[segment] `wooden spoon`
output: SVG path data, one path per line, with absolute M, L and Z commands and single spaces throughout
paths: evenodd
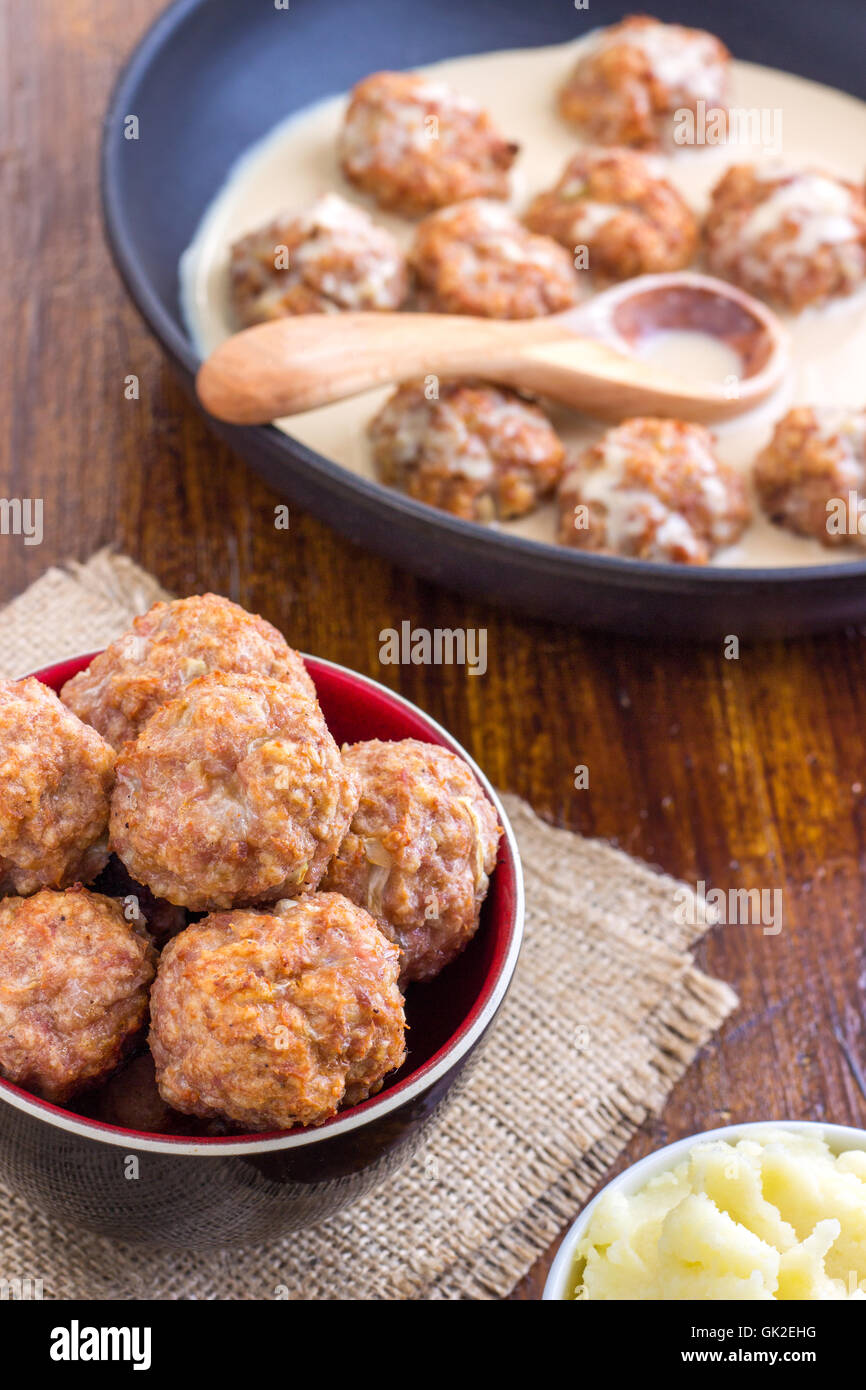
M 776 317 L 763 304 L 723 281 L 685 272 L 636 278 L 598 295 L 566 313 L 533 320 L 507 321 L 447 314 L 355 312 L 288 317 L 239 332 L 217 348 L 199 369 L 196 386 L 200 401 L 214 417 L 237 424 L 259 424 L 325 405 L 379 386 L 427 377 L 483 379 L 547 397 L 602 419 L 656 414 L 696 421 L 722 420 L 752 409 L 778 386 L 788 361 L 784 333 Z M 733 348 L 740 360 L 740 372 L 723 382 L 688 380 L 641 360 L 633 353 L 655 334 L 673 330 L 706 333 Z

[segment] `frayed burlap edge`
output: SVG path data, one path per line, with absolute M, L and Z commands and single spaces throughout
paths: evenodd
M 682 914 L 675 905 L 694 898 L 684 886 L 613 848 L 546 825 L 518 797 L 504 797 L 521 849 L 527 884 L 527 938 L 512 989 L 485 1052 L 418 1156 L 383 1187 L 316 1228 L 256 1250 L 212 1253 L 145 1251 L 63 1228 L 0 1188 L 0 1277 L 44 1277 L 46 1297 L 208 1299 L 288 1298 L 487 1299 L 505 1295 L 585 1200 L 639 1125 L 662 1109 L 668 1093 L 737 1003 L 730 987 L 697 971 L 688 950 L 702 931 L 699 912 Z M 0 671 L 12 676 L 106 644 L 165 592 L 129 558 L 102 550 L 87 563 L 52 569 L 0 614 Z

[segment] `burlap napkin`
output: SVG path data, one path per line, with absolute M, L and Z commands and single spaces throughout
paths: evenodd
M 699 1049 L 737 1004 L 731 988 L 695 969 L 688 950 L 702 929 L 681 925 L 675 907 L 678 884 L 612 848 L 543 824 L 521 799 L 505 796 L 526 872 L 527 936 L 513 986 L 486 1050 L 421 1153 L 384 1187 L 320 1226 L 262 1248 L 211 1254 L 147 1251 L 61 1228 L 0 1186 L 0 1273 L 42 1276 L 46 1298 L 136 1299 L 401 1298 L 487 1298 L 505 1295 L 579 1207 L 639 1124 L 658 1110 Z M 104 645 L 162 593 L 155 581 L 127 559 L 102 552 L 85 565 L 51 570 L 0 615 L 0 674 L 19 675 L 51 661 Z

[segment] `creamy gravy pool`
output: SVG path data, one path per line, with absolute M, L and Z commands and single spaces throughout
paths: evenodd
M 341 176 L 335 151 L 346 97 L 332 97 L 281 122 L 239 161 L 204 216 L 180 267 L 182 306 L 189 331 L 203 357 L 233 332 L 227 296 L 228 249 L 234 240 L 284 211 L 299 211 L 330 189 L 366 207 L 407 246 L 415 223 L 382 212 Z M 739 108 L 781 111 L 781 151 L 746 145 L 681 150 L 658 164 L 700 214 L 704 211 L 710 190 L 728 164 L 749 160 L 820 166 L 856 180 L 862 179 L 866 131 L 866 104 L 815 83 L 749 64 L 735 63 L 730 103 Z M 582 142 L 555 111 L 554 96 L 576 58 L 580 43 L 459 58 L 422 69 L 487 107 L 502 133 L 519 141 L 522 148 L 512 174 L 512 206 L 520 212 L 535 193 L 551 185 Z M 866 399 L 866 290 L 822 308 L 783 318 L 791 336 L 791 371 L 777 394 L 762 407 L 739 419 L 716 427 L 720 456 L 746 471 L 770 435 L 774 421 L 793 404 L 862 406 Z M 367 422 L 391 391 L 380 390 L 275 423 L 288 434 L 367 479 L 375 477 L 365 433 Z M 756 508 L 755 521 L 738 544 L 718 554 L 714 565 L 797 566 L 863 558 L 854 547 L 830 550 L 771 525 Z M 704 342 L 697 360 L 693 334 L 667 334 L 653 348 L 653 361 L 682 372 L 727 376 L 732 361 L 722 346 Z M 554 406 L 549 412 L 566 443 L 571 447 L 596 440 L 604 427 Z M 554 542 L 555 509 L 549 504 L 532 515 L 500 526 L 508 533 Z

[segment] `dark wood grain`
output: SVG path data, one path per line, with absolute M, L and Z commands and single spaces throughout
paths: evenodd
M 289 533 L 273 529 L 277 498 L 207 432 L 123 296 L 102 241 L 98 211 L 97 152 L 101 112 L 118 65 L 159 7 L 158 0 L 14 0 L 4 8 L 0 244 L 5 363 L 0 376 L 0 495 L 44 498 L 46 536 L 38 548 L 0 536 L 0 598 L 10 598 L 52 563 L 115 542 L 178 593 L 214 587 L 269 617 L 295 645 L 377 676 L 429 711 L 461 739 L 497 784 L 526 796 L 541 814 L 580 831 L 609 838 L 631 853 L 692 882 L 784 889 L 784 930 L 768 937 L 757 927 L 717 928 L 698 950 L 702 967 L 736 984 L 742 1008 L 676 1089 L 661 1117 L 633 1139 L 621 1164 L 672 1138 L 730 1120 L 796 1116 L 866 1125 L 866 1040 L 863 1029 L 866 812 L 864 725 L 866 643 L 862 630 L 794 644 L 744 647 L 734 662 L 717 649 L 644 644 L 524 621 L 428 587 L 338 539 L 320 522 L 293 512 Z M 454 668 L 380 667 L 378 633 L 407 619 L 426 627 L 455 625 L 487 628 L 489 670 L 480 680 Z M 515 1291 L 521 1299 L 539 1296 L 551 1251 Z M 576 763 L 590 765 L 590 789 L 572 788 Z M 140 378 L 140 400 L 124 399 L 124 377 Z

